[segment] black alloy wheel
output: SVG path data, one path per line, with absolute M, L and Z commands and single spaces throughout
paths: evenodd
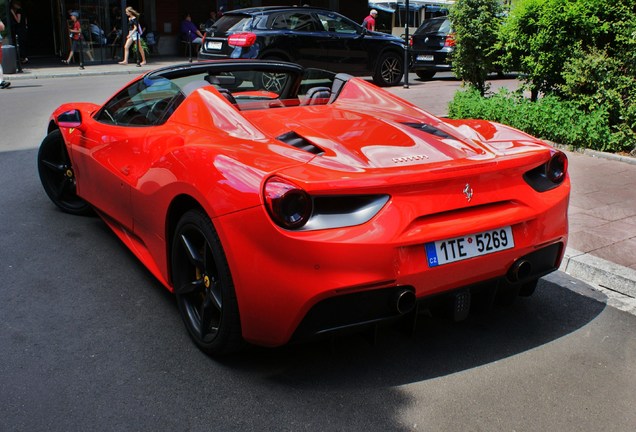
M 280 95 L 282 91 L 287 82 L 287 74 L 275 73 L 265 72 L 261 74 L 261 84 L 262 88 L 266 90 Z
M 378 85 L 385 87 L 398 85 L 401 81 L 403 77 L 403 69 L 404 65 L 402 56 L 401 56 L 394 52 L 389 52 L 382 55 L 376 65 L 373 77 L 374 82 Z
M 200 210 L 190 210 L 184 214 L 178 223 L 174 233 L 172 248 L 172 279 L 180 314 L 191 337 L 199 348 L 206 353 L 212 355 L 228 354 L 239 349 L 242 342 L 240 322 L 237 302 L 229 267 L 222 248 L 221 243 L 209 217 Z
M 37 157 L 39 177 L 46 193 L 54 204 L 64 212 L 76 215 L 85 215 L 93 213 L 90 205 L 76 194 L 76 181 L 74 172 L 62 134 L 59 130 L 54 130 L 45 137 L 40 146 Z

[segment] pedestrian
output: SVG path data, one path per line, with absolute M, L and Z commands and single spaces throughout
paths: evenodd
M 141 43 L 141 35 L 142 31 L 139 22 L 139 13 L 130 6 L 125 9 L 125 12 L 128 17 L 129 30 L 124 47 L 124 59 L 118 63 L 123 65 L 128 64 L 129 50 L 133 43 L 135 43 L 137 47 L 137 66 L 139 67 L 145 65 L 146 63 L 145 53 Z M 139 53 L 141 56 L 141 64 L 139 61 Z
M 11 30 L 12 38 L 16 48 L 19 60 L 21 64 L 26 64 L 29 60 L 26 54 L 27 52 L 27 43 L 28 21 L 21 7 L 21 2 L 18 0 L 11 1 L 10 14 Z
M 217 19 L 215 10 L 211 10 L 209 13 L 209 17 L 204 24 L 204 28 L 206 32 L 207 31 L 213 27 Z
M 193 22 L 190 13 L 185 13 L 184 19 L 181 23 L 180 28 L 180 32 L 184 41 L 189 43 L 200 44 L 202 43 L 203 35 L 201 32 Z
M 370 31 L 375 31 L 376 23 L 377 10 L 373 9 L 371 9 L 369 14 L 363 21 L 362 26 L 366 29 Z
M 80 69 L 84 69 L 83 61 L 82 42 L 81 25 L 79 21 L 79 12 L 73 11 L 69 14 L 71 21 L 71 26 L 69 29 L 69 34 L 71 45 L 69 54 L 66 60 L 62 60 L 62 63 L 66 64 L 70 64 L 76 51 L 79 55 L 79 61 Z
M 3 78 L 2 57 L 2 42 L 0 37 L 0 89 L 4 89 L 8 88 L 11 84 L 10 82 L 4 80 Z M 2 32 L 6 29 L 4 24 L 0 19 L 0 32 Z

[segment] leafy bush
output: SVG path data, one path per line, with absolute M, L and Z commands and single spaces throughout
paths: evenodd
M 149 48 L 146 41 L 142 38 L 140 40 L 141 45 L 145 55 L 149 55 Z M 135 42 L 133 42 L 132 47 L 132 51 L 135 55 L 136 54 L 138 50 L 137 43 Z
M 470 118 L 485 119 L 509 125 L 541 138 L 570 146 L 588 148 L 603 151 L 630 151 L 636 144 L 636 136 L 616 127 L 610 127 L 609 114 L 604 107 L 584 111 L 574 102 L 562 100 L 556 96 L 550 95 L 533 102 L 517 93 L 512 93 L 504 89 L 489 97 L 482 97 L 476 89 L 457 92 L 449 105 L 449 118 Z
M 455 33 L 455 39 L 456 45 L 451 57 L 453 71 L 457 77 L 473 86 L 483 95 L 487 91 L 486 79 L 489 72 L 494 70 L 494 64 L 496 57 L 495 47 L 502 15 L 502 8 L 499 0 L 458 0 L 450 10 L 450 17 Z
M 537 107 L 530 107 L 518 97 L 514 98 L 516 110 L 512 113 L 493 112 L 483 118 L 496 119 L 506 115 L 514 117 L 501 122 L 515 125 L 536 135 L 552 134 L 544 137 L 568 144 L 606 150 L 627 150 L 636 153 L 636 12 L 636 0 L 518 0 L 499 30 L 495 51 L 501 54 L 497 62 L 504 70 L 521 72 L 521 78 L 531 93 L 531 100 L 539 102 Z M 545 110 L 545 125 L 521 117 L 538 109 Z M 482 103 L 502 109 L 500 104 L 511 104 L 511 100 L 501 101 L 498 96 Z M 565 122 L 549 129 L 555 118 L 564 118 Z M 581 125 L 592 128 L 587 139 L 583 136 L 586 132 Z M 529 129 L 517 125 L 530 122 Z M 458 96 L 457 102 L 468 102 Z M 479 102 L 471 99 L 471 107 Z M 480 111 L 492 108 L 481 107 Z M 574 116 L 568 121 L 568 115 Z

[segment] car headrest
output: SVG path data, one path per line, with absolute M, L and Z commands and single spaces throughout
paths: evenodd
M 331 95 L 331 90 L 327 87 L 313 87 L 308 90 L 306 94 L 306 98 L 302 105 L 326 104 L 329 99 Z

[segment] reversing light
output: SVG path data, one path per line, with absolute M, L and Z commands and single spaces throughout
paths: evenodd
M 256 34 L 247 32 L 245 33 L 239 33 L 233 34 L 228 37 L 228 45 L 235 47 L 250 47 L 255 44 L 256 40 Z
M 546 176 L 554 183 L 561 183 L 565 177 L 567 170 L 567 158 L 564 153 L 560 152 L 556 152 L 552 157 L 546 166 Z
M 265 205 L 270 216 L 276 224 L 286 229 L 298 229 L 304 226 L 310 218 L 313 207 L 312 200 L 308 193 L 303 190 L 292 183 L 279 177 L 272 177 L 266 181 L 264 188 L 264 197 Z

